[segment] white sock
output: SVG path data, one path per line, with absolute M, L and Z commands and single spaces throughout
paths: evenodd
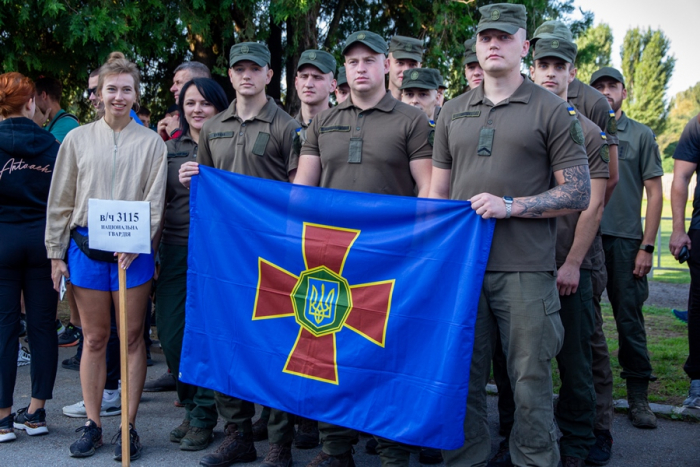
M 104 391 L 103 389 L 103 400 L 110 402 L 115 401 L 118 397 L 119 391 L 117 390 L 109 390 L 105 389 Z

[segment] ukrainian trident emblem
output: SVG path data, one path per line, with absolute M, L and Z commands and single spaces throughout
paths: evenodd
M 302 249 L 306 269 L 297 276 L 262 258 L 257 259 L 259 274 L 253 320 L 293 317 L 300 326 L 299 333 L 285 365 L 284 372 L 329 383 L 338 384 L 338 372 L 336 358 L 336 334 L 346 327 L 380 347 L 384 346 L 394 284 L 394 280 L 352 285 L 342 276 L 346 259 L 354 242 L 360 234 L 359 230 L 346 229 L 308 223 L 304 223 Z

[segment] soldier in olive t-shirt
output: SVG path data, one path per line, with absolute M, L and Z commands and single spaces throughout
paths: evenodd
M 555 278 L 556 217 L 588 208 L 590 194 L 590 181 L 583 132 L 579 121 L 569 112 L 567 103 L 520 74 L 521 61 L 528 52 L 525 27 L 527 21 L 525 7 L 513 4 L 492 4 L 480 8 L 481 18 L 477 30 L 476 54 L 485 74 L 481 86 L 448 102 L 436 127 L 430 197 L 469 200 L 478 215 L 497 219 L 477 314 L 464 429 L 465 439 L 462 448 L 442 453 L 447 466 L 486 465 L 490 454 L 491 446 L 486 414 L 485 387 L 489 377 L 491 356 L 496 333 L 500 333 L 516 404 L 515 419 L 509 444 L 513 465 L 557 466 L 559 459 L 552 405 L 551 359 L 560 351 L 563 338 L 559 299 Z
M 648 295 L 647 275 L 652 265 L 654 244 L 660 221 L 663 201 L 661 179 L 663 172 L 658 146 L 650 128 L 627 117 L 621 109 L 622 102 L 627 96 L 623 75 L 615 68 L 605 67 L 593 73 L 590 85 L 605 95 L 615 112 L 618 139 L 619 182 L 604 212 L 601 227 L 608 276 L 607 290 L 616 320 L 620 344 L 618 358 L 622 369 L 621 376 L 626 382 L 630 408 L 628 415 L 633 425 L 639 428 L 656 428 L 657 420 L 647 401 L 648 383 L 653 374 L 647 348 L 642 307 Z M 644 231 L 641 222 L 642 194 L 645 189 L 647 193 L 647 207 Z
M 344 45 L 345 65 L 351 96 L 340 105 L 322 112 L 314 118 L 307 132 L 307 138 L 302 148 L 295 183 L 337 189 L 402 196 L 427 195 L 430 178 L 432 148 L 428 140 L 431 130 L 427 117 L 422 111 L 398 101 L 385 88 L 384 75 L 388 67 L 386 56 L 387 44 L 381 37 L 368 31 L 359 31 L 349 36 Z M 319 422 L 323 450 L 311 463 L 347 467 L 354 465 L 352 447 L 358 440 L 357 431 Z M 412 447 L 380 439 L 378 449 L 383 463 L 407 466 Z

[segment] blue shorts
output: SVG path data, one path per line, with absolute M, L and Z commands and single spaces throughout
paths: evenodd
M 84 288 L 103 291 L 119 291 L 118 263 L 109 263 L 90 259 L 79 249 L 75 241 L 71 238 L 67 256 L 67 263 L 70 275 L 70 281 L 73 285 Z M 154 276 L 154 259 L 153 254 L 140 254 L 131 264 L 127 270 L 127 288 L 132 288 L 148 282 Z M 88 229 L 84 227 L 77 227 L 78 233 L 88 236 Z

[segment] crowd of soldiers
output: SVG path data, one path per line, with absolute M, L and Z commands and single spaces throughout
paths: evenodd
M 346 39 L 343 48 L 344 66 L 339 68 L 332 54 L 318 49 L 301 53 L 294 84 L 302 105 L 295 118 L 286 113 L 264 91 L 272 76 L 270 51 L 263 43 L 245 42 L 231 47 L 228 74 L 237 99 L 204 122 L 196 137 L 179 125 L 158 124 L 168 149 L 167 185 L 178 183 L 167 203 L 179 202 L 180 218 L 187 215 L 188 187 L 200 164 L 241 174 L 297 184 L 380 194 L 466 200 L 481 217 L 498 219 L 478 305 L 462 448 L 443 452 L 406 445 L 382 438 L 370 439 L 366 448 L 379 454 L 383 466 L 407 466 L 411 453 L 420 452 L 421 460 L 455 466 L 555 466 L 606 465 L 612 454 L 613 377 L 600 307 L 602 293 L 607 289 L 620 339 L 619 361 L 626 384 L 632 426 L 655 429 L 658 421 L 648 404 L 648 385 L 654 378 L 646 344 L 642 306 L 648 295 L 647 278 L 662 210 L 661 159 L 654 135 L 648 127 L 627 117 L 620 107 L 627 96 L 623 74 L 611 67 L 600 68 L 586 85 L 576 78 L 577 47 L 567 26 L 560 21 L 545 21 L 527 41 L 525 6 L 510 3 L 482 6 L 476 37 L 465 42 L 464 73 L 471 90 L 443 104 L 445 85 L 438 70 L 422 67 L 423 41 L 396 35 L 389 41 L 370 31 L 356 31 Z M 167 329 L 169 320 L 184 324 L 185 277 L 159 278 L 170 284 L 158 298 L 158 328 L 172 380 L 187 411 L 186 420 L 169 435 L 184 450 L 202 450 L 210 444 L 218 415 L 225 420 L 225 438 L 217 450 L 201 458 L 200 465 L 212 467 L 252 461 L 257 457 L 254 441 L 267 438 L 271 446 L 262 466 L 291 467 L 293 448 L 322 448 L 307 467 L 351 467 L 358 431 L 298 417 L 269 407 L 254 424 L 254 403 L 177 381 L 183 326 Z M 486 387 L 492 366 L 499 393 L 500 448 L 493 458 L 486 416 Z M 208 70 L 185 64 L 176 70 L 172 91 L 182 108 L 186 88 L 209 76 Z M 162 241 L 168 257 L 186 263 L 186 234 L 182 243 Z M 558 403 L 553 409 L 551 360 L 556 357 L 561 378 Z M 681 226 L 672 249 L 676 257 L 687 241 Z M 533 61 L 529 76 L 522 74 L 522 60 L 531 52 Z M 164 311 L 169 299 L 180 312 L 175 319 Z M 643 226 L 641 214 L 643 191 L 648 199 Z M 339 105 L 328 107 L 333 92 Z

